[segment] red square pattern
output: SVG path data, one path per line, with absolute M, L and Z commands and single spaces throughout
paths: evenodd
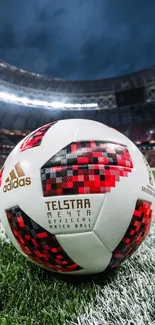
M 35 131 L 29 134 L 23 141 L 20 147 L 20 150 L 21 152 L 26 150 L 29 149 L 34 148 L 32 147 L 40 146 L 40 145 L 45 134 L 49 129 L 50 127 L 56 123 L 57 122 L 52 122 L 54 123 L 50 123 L 41 127 Z
M 123 238 L 119 244 L 113 252 L 112 256 L 108 269 L 114 268 L 116 267 L 122 262 L 126 259 L 133 254 L 147 235 L 150 229 L 150 227 L 152 220 L 152 207 L 150 202 L 145 201 L 141 200 L 137 200 L 136 204 L 130 224 Z
M 2 178 L 4 167 L 2 167 L 2 169 L 0 171 L 0 188 L 2 185 Z
M 50 270 L 56 271 L 67 272 L 77 271 L 83 269 L 71 259 L 60 245 L 55 236 L 47 231 L 28 216 L 18 205 L 8 210 L 6 210 L 6 214 L 8 219 L 9 224 L 15 238 L 23 251 L 28 257 L 34 261 Z
M 115 187 L 117 182 L 119 182 L 121 177 L 128 177 L 128 174 L 132 172 L 133 164 L 128 150 L 126 146 L 119 144 L 109 142 L 93 141 L 89 141 L 85 142 L 79 142 L 70 144 L 61 150 L 41 167 L 41 177 L 43 193 L 44 197 L 52 196 L 77 194 L 100 193 L 110 192 L 111 188 Z

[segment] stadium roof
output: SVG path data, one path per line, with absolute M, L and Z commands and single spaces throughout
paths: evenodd
M 3 81 L 15 84 L 16 85 L 26 87 L 33 89 L 52 91 L 63 93 L 85 94 L 90 93 L 116 92 L 123 89 L 127 89 L 138 88 L 148 84 L 155 81 L 155 66 L 144 70 L 126 75 L 108 79 L 98 80 L 75 81 L 62 79 L 52 78 L 33 73 L 28 72 L 10 65 L 4 62 L 0 61 L 0 80 Z

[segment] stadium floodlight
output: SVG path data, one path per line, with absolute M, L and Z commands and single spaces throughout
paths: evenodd
M 63 110 L 68 109 L 91 109 L 98 108 L 98 104 L 96 103 L 82 103 L 84 104 L 76 103 L 67 103 L 59 101 L 48 101 L 40 99 L 33 99 L 26 96 L 22 97 L 23 96 L 18 96 L 15 94 L 6 92 L 2 91 L 4 92 L 0 92 L 0 101 L 2 101 L 15 104 L 20 105 L 35 107 L 39 107 L 47 109 L 51 109 L 51 108 L 55 109 L 59 109 Z

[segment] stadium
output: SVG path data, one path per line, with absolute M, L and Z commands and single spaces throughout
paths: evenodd
M 18 142 L 33 130 L 47 123 L 62 119 L 75 118 L 89 119 L 101 122 L 123 133 L 136 144 L 145 156 L 155 174 L 155 71 L 154 67 L 128 75 L 104 80 L 73 81 L 51 78 L 22 70 L 1 61 L 0 66 L 0 167 L 2 167 L 6 158 Z M 92 278 L 89 282 L 85 278 L 81 284 L 64 280 L 60 277 L 53 278 L 44 271 L 28 263 L 20 256 L 6 239 L 2 229 L 1 234 L 2 244 L 0 262 L 0 276 L 3 281 L 1 285 L 1 294 L 3 298 L 0 304 L 0 318 L 3 325 L 34 324 L 70 324 L 93 325 L 106 324 L 112 325 L 131 324 L 137 324 L 153 325 L 155 321 L 154 299 L 155 245 L 154 230 L 153 226 L 151 232 L 142 248 L 129 260 L 125 262 L 116 273 L 105 278 Z M 30 285 L 28 279 L 34 282 Z M 21 282 L 18 289 L 19 278 Z M 41 291 L 42 300 L 39 296 Z
M 0 165 L 2 166 L 4 161 L 11 150 L 24 136 L 40 126 L 59 119 L 74 118 L 85 118 L 95 120 L 117 129 L 129 137 L 140 149 L 145 155 L 151 167 L 155 168 L 155 108 L 154 104 L 155 100 L 155 67 L 149 69 L 121 77 L 103 80 L 87 81 L 72 81 L 50 78 L 24 71 L 3 62 L 0 62 L 0 135 L 1 145 L 0 149 L 1 161 Z

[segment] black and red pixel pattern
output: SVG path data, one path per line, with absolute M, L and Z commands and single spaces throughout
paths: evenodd
M 115 187 L 117 182 L 119 182 L 121 177 L 127 177 L 132 171 L 133 166 L 130 154 L 126 146 L 110 142 L 92 141 L 88 141 L 86 142 L 81 142 L 71 143 L 60 151 L 42 166 L 41 171 L 41 177 L 43 193 L 44 197 L 50 196 L 95 193 L 103 193 L 110 192 L 111 187 Z
M 45 134 L 49 129 L 50 127 L 56 123 L 57 122 L 52 122 L 54 123 L 50 123 L 41 127 L 35 131 L 31 133 L 25 138 L 20 147 L 20 150 L 21 152 L 26 150 L 29 149 L 34 148 L 32 147 L 40 146 L 40 145 Z
M 73 261 L 65 252 L 59 243 L 54 235 L 50 233 L 38 224 L 27 215 L 18 205 L 12 208 L 5 211 L 8 219 L 9 224 L 16 239 L 18 243 L 23 251 L 29 258 L 48 269 L 58 272 L 71 272 L 83 269 Z
M 147 235 L 150 229 L 150 227 L 152 219 L 152 207 L 150 202 L 145 201 L 141 200 L 137 200 L 134 212 L 133 213 L 132 219 L 128 228 L 123 238 L 119 244 L 113 252 L 112 256 L 108 269 L 114 268 L 116 267 L 122 262 L 133 254 Z

